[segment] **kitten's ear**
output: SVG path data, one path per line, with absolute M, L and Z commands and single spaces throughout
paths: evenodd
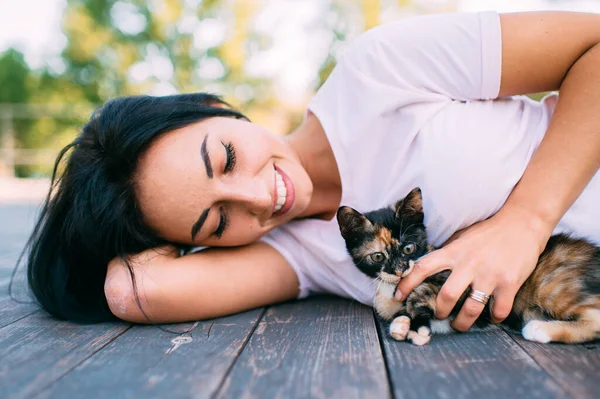
M 371 231 L 373 227 L 372 223 L 363 215 L 359 212 L 352 208 L 347 206 L 340 206 L 337 212 L 337 218 L 341 234 L 346 239 L 347 239 L 354 235 L 363 233 L 367 231 Z
M 417 187 L 410 192 L 405 198 L 397 202 L 394 207 L 395 213 L 396 218 L 406 218 L 417 219 L 419 223 L 423 222 L 424 218 L 422 202 L 422 196 L 420 188 Z

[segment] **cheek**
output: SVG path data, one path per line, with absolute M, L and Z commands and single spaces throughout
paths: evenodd
M 220 246 L 233 246 L 246 245 L 258 241 L 262 236 L 268 232 L 257 223 L 256 220 L 250 220 L 242 221 L 240 217 L 237 222 L 232 222 L 228 227 L 229 231 L 225 232 L 220 240 L 215 239 L 211 245 Z
M 239 140 L 238 145 L 243 152 L 244 159 L 248 162 L 259 162 L 262 160 L 269 159 L 274 154 L 280 153 L 282 151 L 281 144 L 277 139 L 265 134 L 248 134 L 243 139 Z

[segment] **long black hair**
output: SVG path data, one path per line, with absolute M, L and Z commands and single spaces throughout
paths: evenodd
M 75 140 L 60 151 L 55 163 L 50 188 L 33 231 L 21 255 L 27 254 L 27 277 L 29 286 L 40 305 L 48 312 L 58 318 L 81 322 L 96 322 L 116 319 L 109 309 L 104 292 L 104 285 L 109 261 L 118 256 L 127 264 L 135 288 L 133 271 L 127 260 L 127 256 L 167 243 L 155 234 L 145 225 L 135 197 L 133 180 L 140 157 L 153 141 L 165 133 L 211 117 L 221 116 L 247 119 L 215 95 L 200 93 L 157 97 L 147 96 L 122 97 L 109 101 L 94 112 Z M 63 158 L 68 158 L 65 165 L 60 164 Z

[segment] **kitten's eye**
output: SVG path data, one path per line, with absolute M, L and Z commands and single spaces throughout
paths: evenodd
M 402 250 L 405 255 L 409 255 L 413 253 L 415 251 L 416 247 L 414 243 L 412 243 L 404 246 Z
M 384 254 L 380 252 L 377 252 L 370 255 L 371 260 L 377 263 L 379 263 L 386 259 Z

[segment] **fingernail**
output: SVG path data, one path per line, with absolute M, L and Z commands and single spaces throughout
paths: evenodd
M 401 291 L 397 289 L 395 293 L 395 298 L 396 300 L 401 301 L 403 297 L 403 295 Z

